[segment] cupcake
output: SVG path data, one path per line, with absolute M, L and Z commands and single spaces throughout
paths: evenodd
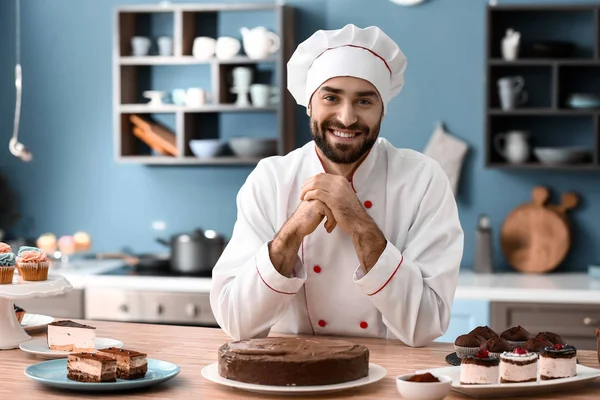
M 486 350 L 494 357 L 499 357 L 502 353 L 511 351 L 513 349 L 507 340 L 501 337 L 494 337 L 490 339 L 481 344 L 480 349 L 482 350 Z
M 457 355 L 461 359 L 468 356 L 476 354 L 480 349 L 481 344 L 485 342 L 485 338 L 479 336 L 468 334 L 464 334 L 457 337 L 454 343 L 455 350 Z
M 11 246 L 5 243 L 1 242 L 0 243 L 0 254 L 5 253 L 11 253 L 12 251 L 12 250 Z
M 522 347 L 525 350 L 530 352 L 534 352 L 538 353 L 547 347 L 552 347 L 554 344 L 540 336 L 541 337 L 535 337 L 528 340 Z
M 12 253 L 7 252 L 3 253 L 0 253 L 0 284 L 12 284 L 14 273 L 16 261 L 16 256 Z
M 532 336 L 530 333 L 519 325 L 508 329 L 501 333 L 500 337 L 506 339 L 510 345 L 512 350 L 518 347 L 522 347 L 528 339 L 529 340 Z
M 494 337 L 498 337 L 497 333 L 487 326 L 479 326 L 475 328 L 470 332 L 469 333 L 470 335 L 481 336 L 488 340 Z
M 37 248 L 26 248 L 22 247 L 19 251 L 19 255 L 17 258 L 17 267 L 21 276 L 24 281 L 42 281 L 47 280 L 49 265 L 46 254 Z
M 556 344 L 566 344 L 565 340 L 561 336 L 557 334 L 552 332 L 548 332 L 544 331 L 545 332 L 539 332 L 536 336 L 536 338 L 539 337 L 543 338 L 548 341 L 555 345 Z
M 91 240 L 90 235 L 85 232 L 77 232 L 73 235 L 73 239 L 75 243 L 75 248 L 76 252 L 86 252 L 90 250 L 91 246 Z
M 47 233 L 42 235 L 37 239 L 36 243 L 37 247 L 41 249 L 48 254 L 51 254 L 55 252 L 57 248 L 57 239 L 55 235 L 51 233 Z

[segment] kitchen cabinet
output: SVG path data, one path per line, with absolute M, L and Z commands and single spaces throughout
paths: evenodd
M 476 327 L 489 324 L 490 305 L 488 301 L 478 300 L 464 300 L 458 299 L 454 301 L 452 308 L 450 324 L 446 333 L 435 341 L 440 342 L 448 342 L 453 343 L 459 335 L 467 333 Z
M 34 314 L 48 315 L 57 318 L 82 319 L 85 317 L 84 312 L 84 289 L 74 289 L 67 293 L 59 296 L 41 297 L 30 298 L 28 299 L 16 300 L 15 304 L 26 310 L 27 313 Z
M 533 334 L 542 331 L 549 331 L 559 334 L 569 343 L 582 350 L 595 350 L 597 346 L 596 328 L 600 328 L 600 306 L 587 304 L 567 304 L 549 303 L 539 304 L 527 302 L 492 302 L 490 307 L 491 317 L 491 328 L 497 332 L 501 332 L 513 326 L 520 325 Z
M 162 291 L 151 291 L 98 287 L 88 287 L 85 293 L 85 319 L 153 323 L 189 325 L 209 327 L 217 327 L 218 325 L 211 309 L 208 293 L 186 293 Z

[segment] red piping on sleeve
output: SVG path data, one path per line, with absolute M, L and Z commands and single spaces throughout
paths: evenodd
M 383 286 L 373 293 L 369 294 L 368 295 L 368 296 L 372 296 L 378 293 L 387 286 L 387 285 L 392 279 L 402 264 L 403 260 L 403 254 L 400 262 L 397 267 L 386 282 L 385 282 Z
M 275 292 L 279 294 L 292 295 L 296 294 L 295 293 L 285 292 L 279 291 L 273 288 L 269 285 L 266 282 L 263 278 L 258 268 L 258 265 L 256 265 L 256 269 L 259 276 L 264 284 L 270 289 Z
M 308 321 L 309 319 L 309 324 L 311 328 L 313 335 L 315 335 L 315 333 L 310 316 L 308 304 L 306 289 L 306 281 L 303 287 L 305 298 L 305 304 L 307 313 Z M 304 241 L 302 241 L 302 263 L 304 266 Z

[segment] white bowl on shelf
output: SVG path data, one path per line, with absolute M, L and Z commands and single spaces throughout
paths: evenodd
M 229 139 L 229 145 L 234 154 L 239 157 L 269 157 L 277 154 L 277 146 L 278 142 L 277 139 L 246 137 L 237 137 Z
M 451 376 L 441 375 L 434 375 L 441 382 L 412 382 L 407 380 L 417 373 L 411 373 L 395 377 L 397 389 L 403 399 L 412 400 L 440 400 L 447 396 L 451 388 L 452 380 Z
M 203 139 L 199 140 L 189 140 L 189 146 L 192 152 L 196 157 L 201 158 L 210 158 L 218 156 L 223 152 L 226 142 L 222 140 L 218 139 Z
M 590 161 L 592 156 L 592 152 L 589 148 L 581 147 L 534 147 L 533 152 L 542 164 L 557 165 L 582 163 L 583 162 Z

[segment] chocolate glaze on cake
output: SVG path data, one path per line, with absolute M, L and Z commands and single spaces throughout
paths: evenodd
M 69 320 L 62 320 L 58 321 L 55 321 L 48 324 L 50 325 L 64 327 L 80 328 L 85 329 L 95 329 L 97 328 L 88 325 L 82 324 Z
M 475 336 L 481 336 L 488 340 L 493 337 L 497 337 L 499 336 L 497 333 L 487 326 L 478 326 L 468 333 Z
M 220 347 L 218 354 L 218 364 L 219 374 L 225 378 L 238 381 L 256 384 L 280 386 L 302 386 L 336 384 L 359 379 L 368 376 L 369 351 L 366 347 L 342 340 L 320 339 L 286 338 L 262 338 L 230 342 Z
M 574 346 L 565 345 L 559 348 L 551 347 L 547 347 L 540 351 L 540 355 L 547 358 L 563 359 L 572 358 L 576 356 L 577 352 Z
M 501 333 L 500 337 L 506 339 L 507 341 L 522 342 L 529 340 L 532 336 L 529 332 L 519 325 L 520 326 L 513 327 Z

